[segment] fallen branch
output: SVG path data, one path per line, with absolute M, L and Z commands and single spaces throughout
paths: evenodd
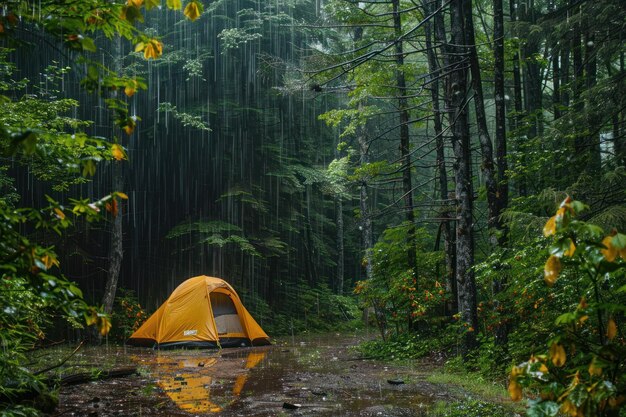
M 79 373 L 66 376 L 59 379 L 57 383 L 63 386 L 69 385 L 73 385 L 90 382 L 92 381 L 109 379 L 127 376 L 137 374 L 137 367 L 125 367 L 123 368 L 114 369 L 107 371 L 103 371 L 96 373 Z
M 79 345 L 75 348 L 73 352 L 56 365 L 53 365 L 47 368 L 34 372 L 33 375 L 39 375 L 41 374 L 57 368 L 61 366 L 67 362 L 82 346 L 84 342 L 85 341 L 81 341 Z

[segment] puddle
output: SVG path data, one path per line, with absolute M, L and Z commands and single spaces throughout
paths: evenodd
M 218 415 L 222 417 L 239 416 L 375 416 L 388 417 L 421 416 L 434 401 L 446 397 L 439 394 L 440 387 L 435 387 L 425 381 L 425 375 L 415 367 L 388 365 L 373 361 L 358 360 L 350 347 L 360 342 L 357 338 L 350 336 L 314 338 L 266 347 L 225 349 L 220 351 L 198 350 L 152 351 L 148 349 L 128 348 L 122 353 L 117 349 L 115 355 L 137 365 L 141 375 L 111 380 L 94 382 L 74 387 L 65 387 L 61 390 L 59 411 L 64 415 L 114 416 L 120 415 L 179 416 Z M 388 381 L 403 382 L 392 386 Z M 293 409 L 283 408 L 293 404 Z

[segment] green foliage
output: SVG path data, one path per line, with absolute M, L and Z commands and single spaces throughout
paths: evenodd
M 427 416 L 438 417 L 508 417 L 512 415 L 511 410 L 501 405 L 495 404 L 472 398 L 461 401 L 456 401 L 452 403 L 437 403 L 433 409 L 428 412 Z
M 410 330 L 419 321 L 429 321 L 433 323 L 440 321 L 448 295 L 445 290 L 445 285 L 437 275 L 438 265 L 441 261 L 441 252 L 426 252 L 421 244 L 430 237 L 424 229 L 418 229 L 416 236 L 417 241 L 422 243 L 418 246 L 417 263 L 420 276 L 415 278 L 408 268 L 406 256 L 407 250 L 407 224 L 403 223 L 399 226 L 386 229 L 382 236 L 373 248 L 373 277 L 370 281 L 358 281 L 354 291 L 365 306 L 374 308 L 379 327 L 384 336 L 388 329 L 387 324 L 391 324 L 397 335 L 402 332 Z
M 358 349 L 362 356 L 368 358 L 384 360 L 395 360 L 414 359 L 426 357 L 436 352 L 445 352 L 449 351 L 456 341 L 455 333 L 447 329 L 439 332 L 418 331 L 393 335 L 386 340 L 373 340 L 365 342 L 359 345 Z
M 210 132 L 211 130 L 209 126 L 206 121 L 204 121 L 202 116 L 185 112 L 179 111 L 172 103 L 164 102 L 159 104 L 158 111 L 163 112 L 167 114 L 171 114 L 173 118 L 180 121 L 183 126 L 205 131 Z M 195 68 L 194 66 L 189 68 Z
M 254 256 L 262 256 L 247 238 L 234 233 L 240 233 L 243 231 L 238 226 L 220 221 L 196 221 L 182 223 L 173 228 L 166 237 L 169 239 L 180 238 L 191 238 L 191 245 L 183 248 L 183 250 L 190 250 L 202 245 L 214 246 L 221 248 L 227 245 L 231 245 L 244 253 Z M 273 246 L 276 247 L 275 241 Z
M 148 318 L 148 314 L 142 307 L 137 299 L 134 291 L 121 288 L 118 289 L 113 311 L 111 317 L 113 327 L 110 336 L 120 341 L 124 342 L 133 332 L 139 328 L 144 321 Z
M 561 300 L 559 314 L 552 324 L 547 351 L 543 348 L 544 353 L 533 355 L 526 361 L 512 368 L 509 391 L 513 399 L 518 400 L 522 397 L 522 388 L 530 388 L 540 392 L 541 397 L 528 402 L 530 416 L 555 416 L 559 412 L 573 416 L 591 415 L 598 416 L 613 416 L 625 399 L 626 381 L 624 377 L 626 352 L 624 348 L 622 318 L 626 303 L 624 292 L 626 281 L 626 236 L 615 231 L 606 237 L 601 228 L 577 219 L 587 208 L 584 204 L 567 198 L 544 226 L 545 237 L 554 236 L 549 249 L 549 256 L 544 267 L 544 280 L 554 297 Z
M 243 291 L 242 300 L 251 313 L 268 334 L 273 336 L 290 335 L 305 332 L 315 333 L 337 330 L 353 330 L 361 325 L 360 320 L 360 310 L 354 297 L 335 295 L 327 286 L 320 286 L 314 289 L 302 282 L 277 295 L 280 308 L 272 308 L 257 296 Z

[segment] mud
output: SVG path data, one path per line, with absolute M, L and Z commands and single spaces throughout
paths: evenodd
M 360 359 L 354 348 L 361 340 L 360 336 L 334 334 L 279 342 L 275 345 L 261 348 L 243 348 L 216 350 L 191 350 L 155 351 L 150 349 L 125 347 L 88 349 L 76 358 L 86 363 L 106 363 L 111 367 L 134 365 L 138 367 L 138 375 L 65 387 L 60 390 L 60 404 L 54 416 L 224 416 L 322 416 L 397 417 L 425 415 L 430 405 L 439 400 L 451 400 L 452 396 L 439 386 L 428 383 L 425 378 L 432 372 L 432 367 L 421 361 L 408 365 L 392 364 Z

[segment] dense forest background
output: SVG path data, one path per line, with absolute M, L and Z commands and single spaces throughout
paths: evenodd
M 36 304 L 40 282 L 31 276 L 61 268 L 73 295 L 75 281 L 88 305 L 103 305 L 103 313 L 113 314 L 121 299 L 151 313 L 184 278 L 204 274 L 222 277 L 234 285 L 261 325 L 275 335 L 307 330 L 326 330 L 358 318 L 360 306 L 380 332 L 382 342 L 364 347 L 370 354 L 415 356 L 442 349 L 475 367 L 502 375 L 514 363 L 509 391 L 518 400 L 523 386 L 548 390 L 534 409 L 574 413 L 583 410 L 613 416 L 625 397 L 623 367 L 624 272 L 626 215 L 625 56 L 626 10 L 620 0 L 299 1 L 166 2 L 168 7 L 128 0 L 112 29 L 100 22 L 103 5 L 68 12 L 81 25 L 53 24 L 19 14 L 40 7 L 28 2 L 5 2 L 1 22 L 4 155 L 0 172 L 5 234 L 30 243 L 13 244 L 3 237 L 3 282 L 26 270 L 18 284 L 33 290 L 33 313 L 50 307 Z M 575 400 L 571 372 L 584 369 L 575 386 L 595 387 Z M 19 268 L 13 265 L 32 241 L 39 245 Z M 6 306 L 25 303 L 5 291 Z M 58 2 L 44 2 L 43 9 L 54 16 Z M 41 209 L 38 215 L 16 214 L 27 208 Z M 42 330 L 53 326 L 35 322 L 25 324 Z M 118 311 L 119 329 L 130 330 Z M 70 212 L 84 216 L 69 222 Z M 537 369 L 555 379 L 537 377 Z M 111 37 L 116 32 L 133 41 Z

